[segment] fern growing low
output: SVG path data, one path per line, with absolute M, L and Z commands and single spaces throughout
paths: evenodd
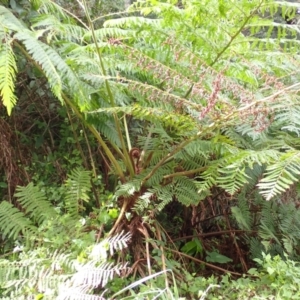
M 14 299 L 18 300 L 25 299 L 84 299 L 107 299 L 101 296 L 94 295 L 94 290 L 102 288 L 102 294 L 104 294 L 106 284 L 116 276 L 125 276 L 130 270 L 126 263 L 115 263 L 108 260 L 115 252 L 120 251 L 128 245 L 130 238 L 130 234 L 120 234 L 111 238 L 103 239 L 99 244 L 92 244 L 85 249 L 86 253 L 79 256 L 77 260 L 69 254 L 64 254 L 64 252 L 59 250 L 52 252 L 42 247 L 15 255 L 19 258 L 12 261 L 0 259 L 0 277 L 1 281 L 0 288 L 0 299 Z
M 233 206 L 231 209 L 232 214 L 240 229 L 245 230 L 245 237 L 246 241 L 249 245 L 250 252 L 253 259 L 262 257 L 262 253 L 268 253 L 273 256 L 280 255 L 283 259 L 286 254 L 290 259 L 299 260 L 300 254 L 298 250 L 300 243 L 299 227 L 300 213 L 295 204 L 289 198 L 288 202 L 282 203 L 280 200 L 271 202 L 267 202 L 258 194 L 254 192 L 254 198 L 249 198 L 244 195 L 240 195 L 237 205 Z
M 58 212 L 46 197 L 45 191 L 41 191 L 38 186 L 35 186 L 31 183 L 24 187 L 18 187 L 17 191 L 15 195 L 21 207 L 21 211 L 11 204 L 6 201 L 2 201 L 0 205 L 0 228 L 4 238 L 10 238 L 14 240 L 21 238 L 25 240 L 28 238 L 34 240 L 37 234 L 43 236 L 43 231 L 47 228 L 46 224 L 51 224 L 51 228 L 65 228 L 69 227 L 74 229 L 74 225 L 80 221 L 81 216 L 81 212 L 84 208 L 82 202 L 83 201 L 87 202 L 89 199 L 91 186 L 90 183 L 91 178 L 89 171 L 75 169 L 68 178 L 66 184 L 65 207 L 61 213 Z

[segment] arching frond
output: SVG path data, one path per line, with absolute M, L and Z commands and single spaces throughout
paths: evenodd
M 299 151 L 293 150 L 295 151 L 289 151 L 285 153 L 280 156 L 278 162 L 275 163 L 268 166 L 265 173 L 263 178 L 258 185 L 262 195 L 268 200 L 272 199 L 274 196 L 279 195 L 285 191 L 294 183 L 299 181 L 299 177 L 296 177 L 300 175 L 300 155 Z
M 14 93 L 15 86 L 15 82 L 17 67 L 14 54 L 10 44 L 13 42 L 8 36 L 2 36 L 2 42 L 0 46 L 0 92 L 4 106 L 6 107 L 9 115 L 11 114 L 12 109 L 16 103 L 16 97 Z
M 62 39 L 65 41 L 71 41 L 80 43 L 83 39 L 83 37 L 87 31 L 86 29 L 74 24 L 65 24 L 61 22 L 61 19 L 58 19 L 55 15 L 51 15 L 47 14 L 48 15 L 38 15 L 31 19 L 32 23 L 31 28 L 38 32 L 40 31 L 44 33 L 45 39 L 46 37 L 48 44 L 54 37 Z
M 256 151 L 252 151 L 246 150 L 244 151 L 240 151 L 240 153 L 228 156 L 223 159 L 219 171 L 220 175 L 217 181 L 219 185 L 231 194 L 233 194 L 246 184 L 250 178 L 248 176 L 246 172 L 246 167 L 252 168 L 254 164 L 264 165 L 273 162 L 279 154 L 277 151 L 272 150 Z M 232 163 L 229 162 L 232 161 Z

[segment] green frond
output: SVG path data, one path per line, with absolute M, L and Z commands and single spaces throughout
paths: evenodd
M 131 196 L 135 194 L 134 193 L 140 190 L 140 180 L 131 180 L 133 181 L 126 182 L 126 183 L 119 186 L 115 193 L 116 198 L 121 196 L 126 198 Z
M 151 28 L 155 27 L 160 25 L 160 20 L 156 19 L 151 19 L 143 17 L 131 16 L 133 17 L 129 17 L 114 19 L 108 20 L 102 25 L 105 27 L 119 27 L 117 28 L 124 27 L 139 27 L 147 25 L 147 26 L 151 26 Z
M 89 193 L 91 189 L 91 172 L 79 169 L 74 169 L 68 177 L 66 184 L 67 190 L 65 199 L 68 212 L 73 216 L 79 216 L 80 210 L 84 209 L 83 202 L 89 202 L 90 196 L 89 198 Z
M 62 58 L 53 48 L 37 39 L 38 37 L 33 33 L 27 30 L 22 30 L 14 35 L 15 39 L 17 39 L 23 43 L 25 47 L 28 52 L 32 57 L 34 61 L 40 65 L 45 74 L 47 78 L 51 88 L 55 96 L 63 102 L 64 102 L 61 95 L 62 90 L 68 88 L 68 92 L 69 92 L 78 100 L 78 104 L 86 105 L 86 101 L 84 101 L 86 96 L 83 90 L 82 85 L 78 78 L 75 74 Z
M 150 121 L 154 123 L 157 122 L 161 122 L 165 127 L 176 130 L 177 134 L 186 133 L 192 130 L 194 130 L 197 125 L 192 119 L 185 115 L 161 108 L 157 107 L 148 107 L 142 106 L 137 103 L 131 106 L 114 107 L 102 108 L 98 109 L 95 111 L 89 112 L 89 114 L 106 113 L 105 114 L 123 113 L 134 116 L 136 119 Z
M 174 162 L 170 162 L 170 163 L 163 165 L 155 172 L 147 182 L 147 185 L 151 187 L 158 187 L 162 184 L 164 176 L 166 176 L 173 173 L 175 167 L 175 163 Z M 147 173 L 152 171 L 150 170 L 154 167 L 152 166 L 147 169 Z
M 35 9 L 40 13 L 48 15 L 54 15 L 65 23 L 73 23 L 74 25 L 75 21 L 73 19 L 74 15 L 70 16 L 66 10 L 64 10 L 62 6 L 55 2 L 50 0 L 30 0 L 35 3 Z
M 30 216 L 31 219 L 35 221 L 39 224 L 46 220 L 50 218 L 55 218 L 56 214 L 51 203 L 47 199 L 45 194 L 41 191 L 39 187 L 33 185 L 33 183 L 30 183 L 25 187 L 18 186 L 15 195 L 18 199 L 19 202 L 26 211 L 26 214 Z
M 126 40 L 133 37 L 135 35 L 135 31 L 127 29 L 116 28 L 112 28 L 109 27 L 105 28 L 101 28 L 94 31 L 95 37 L 96 35 L 97 40 L 101 41 L 105 40 L 109 40 L 113 38 L 117 38 L 118 39 L 115 43 L 120 43 L 120 41 Z M 92 32 L 88 32 L 83 35 L 83 39 L 87 41 L 91 41 L 92 39 Z M 110 42 L 113 44 L 113 41 Z
M 173 191 L 174 195 L 178 201 L 184 205 L 188 206 L 191 205 L 196 205 L 200 202 L 198 201 L 201 200 L 199 196 L 198 189 L 194 181 L 189 179 L 189 178 L 182 176 L 175 178 L 173 184 L 174 188 Z
M 253 168 L 254 164 L 262 165 L 271 163 L 279 156 L 278 152 L 273 150 L 255 151 L 244 150 L 237 154 L 231 155 L 221 160 L 221 165 L 218 172 L 220 175 L 217 181 L 219 185 L 232 195 L 236 192 L 247 183 L 249 182 L 250 178 L 246 172 L 246 167 Z
M 262 253 L 267 251 L 266 250 L 265 247 L 264 247 L 259 239 L 252 237 L 246 240 L 248 240 L 251 256 L 252 259 L 257 258 L 262 258 Z
M 4 106 L 7 108 L 8 115 L 10 115 L 13 107 L 16 103 L 16 97 L 14 93 L 17 67 L 13 51 L 10 45 L 12 41 L 7 35 L 6 37 L 2 37 L 2 41 L 5 40 L 0 46 L 0 92 Z
M 237 205 L 232 207 L 231 210 L 232 214 L 239 226 L 239 228 L 246 230 L 251 230 L 253 223 L 252 216 L 250 210 L 249 204 L 245 196 L 243 194 L 238 197 L 238 201 Z
M 143 215 L 144 211 L 148 208 L 150 203 L 151 203 L 151 199 L 153 199 L 154 194 L 151 192 L 146 192 L 141 196 L 140 196 L 134 205 L 133 210 L 134 211 L 136 211 L 139 215 Z
M 174 197 L 173 186 L 169 184 L 169 185 L 161 187 L 156 187 L 149 189 L 149 192 L 155 194 L 158 200 L 155 204 L 155 211 L 159 212 L 163 210 L 167 204 L 168 204 L 173 201 Z
M 218 175 L 219 177 L 218 169 L 218 165 L 219 164 L 216 163 L 209 165 L 205 171 L 201 174 L 195 178 L 199 180 L 195 182 L 196 187 L 197 185 L 199 196 L 200 194 L 199 199 L 203 199 L 207 196 L 211 194 L 210 189 L 215 186 L 216 186 Z
M 0 5 L 0 21 L 1 27 L 0 32 L 5 32 L 5 29 L 9 31 L 18 31 L 23 29 L 24 25 L 22 22 L 20 22 L 10 10 L 6 8 L 2 5 Z
M 98 118 L 97 114 L 92 117 L 94 118 L 90 120 L 93 125 L 94 123 L 95 128 L 111 142 L 109 143 L 112 143 L 120 147 L 121 147 L 120 140 L 118 133 L 115 127 L 114 126 L 114 122 L 112 119 L 108 119 L 107 116 L 103 116 L 103 118 Z
M 292 106 L 286 106 L 281 109 L 276 115 L 276 117 L 275 121 L 276 121 L 283 126 L 280 128 L 284 131 L 292 132 L 296 133 L 299 138 L 300 134 L 300 121 L 299 119 L 300 109 L 297 104 Z
M 264 196 L 267 201 L 278 195 L 284 192 L 294 183 L 299 181 L 300 169 L 300 151 L 293 150 L 282 154 L 277 162 L 268 166 L 264 175 L 264 178 L 260 180 L 258 186 L 260 190 L 260 193 Z
M 61 94 L 63 86 L 61 77 L 59 73 L 58 66 L 60 69 L 64 69 L 65 63 L 61 58 L 52 48 L 45 44 L 39 41 L 34 34 L 29 31 L 23 31 L 15 34 L 15 38 L 21 41 L 24 45 L 29 53 L 32 57 L 42 68 L 49 82 L 51 88 L 55 96 L 63 102 Z
M 37 230 L 37 229 L 27 217 L 15 207 L 13 205 L 6 201 L 2 201 L 0 204 L 0 227 L 2 235 L 5 237 L 11 238 L 15 240 L 21 232 L 24 235 Z
M 43 33 L 46 38 L 48 43 L 52 41 L 53 37 L 58 37 L 66 41 L 77 41 L 79 44 L 83 40 L 83 36 L 86 34 L 87 30 L 81 27 L 74 24 L 63 24 L 60 19 L 59 19 L 54 15 L 50 15 L 38 15 L 31 19 L 32 24 L 31 28 L 38 32 Z
M 271 242 L 273 240 L 277 241 L 275 242 L 279 244 L 281 244 L 276 236 L 276 230 L 277 226 L 276 221 L 274 217 L 276 216 L 276 205 L 270 202 L 266 202 L 262 204 L 262 207 L 261 216 L 258 235 L 262 240 Z

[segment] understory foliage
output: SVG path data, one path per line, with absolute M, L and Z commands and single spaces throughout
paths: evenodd
M 300 133 L 299 110 L 299 28 L 296 15 L 297 7 L 294 3 L 267 0 L 241 1 L 210 0 L 200 1 L 168 1 L 140 0 L 133 3 L 129 10 L 106 16 L 101 20 L 92 13 L 92 1 L 78 0 L 78 6 L 71 11 L 50 0 L 23 1 L 1 1 L 0 10 L 1 34 L 0 57 L 0 80 L 1 110 L 16 119 L 24 106 L 23 86 L 28 93 L 29 113 L 35 120 L 35 108 L 44 111 L 36 102 L 46 103 L 48 117 L 41 113 L 44 125 L 32 123 L 44 131 L 36 136 L 34 148 L 44 148 L 44 157 L 65 183 L 55 195 L 40 178 L 28 173 L 39 169 L 39 157 L 28 157 L 16 162 L 12 159 L 20 154 L 14 148 L 22 150 L 22 142 L 15 143 L 16 137 L 25 139 L 27 131 L 14 133 L 5 117 L 0 119 L 1 150 L 0 167 L 4 170 L 0 184 L 9 185 L 12 181 L 7 174 L 19 174 L 14 186 L 27 181 L 26 187 L 10 188 L 0 204 L 0 226 L 3 240 L 30 246 L 52 244 L 52 254 L 63 245 L 69 245 L 73 251 L 84 251 L 94 240 L 98 241 L 104 233 L 122 240 L 121 231 L 131 232 L 132 238 L 128 259 L 134 263 L 134 275 L 145 276 L 153 270 L 164 270 L 165 282 L 157 287 L 167 286 L 172 276 L 167 276 L 169 267 L 181 283 L 186 280 L 181 270 L 199 275 L 208 268 L 238 276 L 248 271 L 253 263 L 249 256 L 262 259 L 263 254 L 299 260 L 298 211 L 298 190 L 300 170 L 299 137 Z M 93 173 L 76 168 L 65 182 L 66 172 L 60 162 L 68 156 L 70 138 L 78 159 L 73 166 L 82 165 Z M 72 138 L 49 129 L 58 121 L 61 125 L 69 122 L 68 132 L 72 132 Z M 66 139 L 63 158 L 56 153 L 62 149 L 54 139 Z M 86 238 L 82 234 L 79 215 L 89 224 L 85 226 Z M 59 104 L 66 109 L 55 119 L 54 115 Z M 186 290 L 184 297 L 193 298 L 197 292 Z M 28 161 L 37 165 L 28 169 Z M 50 184 L 58 182 L 51 176 Z M 54 232 L 58 239 L 50 238 Z M 109 189 L 113 196 L 107 197 Z M 99 168 L 103 176 L 98 177 Z M 98 292 L 95 284 L 92 290 Z
M 94 236 L 97 232 L 93 230 L 87 236 L 86 229 L 96 225 L 99 220 L 81 216 L 84 208 L 82 202 L 90 202 L 90 172 L 82 170 L 74 170 L 69 176 L 66 182 L 65 206 L 60 209 L 54 209 L 46 195 L 31 183 L 25 187 L 19 187 L 16 196 L 25 213 L 23 213 L 4 200 L 0 205 L 0 228 L 3 238 L 14 240 L 16 244 L 12 254 L 15 258 L 11 260 L 0 257 L 0 293 L 1 299 L 34 299 L 38 297 L 48 299 L 89 299 L 91 291 L 97 288 L 104 287 L 115 275 L 124 276 L 130 271 L 126 262 L 115 263 L 109 260 L 115 253 L 127 247 L 130 240 L 130 234 L 121 233 L 112 237 L 96 242 Z M 95 295 L 95 299 L 104 299 Z

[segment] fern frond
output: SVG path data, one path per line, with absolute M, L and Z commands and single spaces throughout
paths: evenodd
M 74 286 L 88 286 L 91 288 L 95 288 L 101 286 L 105 286 L 109 280 L 112 280 L 115 274 L 120 275 L 122 271 L 127 270 L 127 264 L 123 265 L 124 264 L 119 264 L 115 265 L 115 263 L 104 262 L 97 266 L 92 262 L 85 265 L 79 268 L 78 272 L 72 277 L 71 282 Z
M 45 74 L 47 78 L 54 95 L 62 102 L 64 102 L 61 93 L 66 87 L 70 88 L 68 90 L 73 96 L 77 98 L 79 103 L 83 106 L 85 102 L 83 100 L 86 96 L 83 90 L 82 85 L 78 78 L 71 69 L 57 52 L 51 47 L 45 44 L 38 40 L 36 35 L 28 30 L 23 30 L 17 33 L 13 36 L 23 43 L 26 49 L 33 59 L 35 61 L 40 65 Z
M 60 19 L 53 15 L 47 15 L 38 15 L 31 19 L 32 24 L 31 28 L 38 32 L 42 31 L 47 38 L 48 44 L 52 39 L 54 37 L 58 37 L 66 41 L 73 41 L 71 42 L 77 41 L 79 44 L 83 40 L 83 36 L 86 34 L 87 30 L 81 27 L 74 24 L 63 24 Z
M 233 194 L 246 184 L 250 179 L 246 172 L 246 167 L 253 168 L 254 164 L 264 165 L 274 161 L 274 158 L 278 157 L 278 152 L 273 150 L 253 151 L 246 150 L 241 152 L 238 154 L 232 155 L 224 158 L 222 164 L 224 163 L 224 167 L 220 167 L 219 171 L 220 175 L 217 181 L 220 185 L 223 188 L 231 194 Z M 229 162 L 232 161 L 232 163 Z
M 140 190 L 140 180 L 132 180 L 128 182 L 119 186 L 115 193 L 115 196 L 118 197 L 122 196 L 126 198 L 131 196 L 136 192 Z
M 35 232 L 37 229 L 27 217 L 10 203 L 6 201 L 2 201 L 0 204 L 0 226 L 1 232 L 4 236 L 9 238 L 16 239 L 20 233 L 24 234 L 24 235 L 29 233 L 31 232 Z
M 54 15 L 59 19 L 66 23 L 75 23 L 73 19 L 74 15 L 72 15 L 72 17 L 69 16 L 67 11 L 63 9 L 64 8 L 57 3 L 50 0 L 43 0 L 41 1 L 36 1 L 35 9 L 40 13 L 42 13 L 48 15 Z
M 152 26 L 150 27 L 153 28 L 160 25 L 160 20 L 156 19 L 151 19 L 143 17 L 131 16 L 133 17 L 129 17 L 114 19 L 107 20 L 103 25 L 105 27 L 118 27 L 116 28 L 125 27 L 140 27 L 144 25 Z
M 250 211 L 248 202 L 245 195 L 240 195 L 238 201 L 237 206 L 233 206 L 231 209 L 232 214 L 234 217 L 239 226 L 239 228 L 247 230 L 251 230 L 253 224 L 252 216 Z
M 137 119 L 155 122 L 157 121 L 162 123 L 166 127 L 174 129 L 178 134 L 183 133 L 187 133 L 188 131 L 195 130 L 197 124 L 194 120 L 187 116 L 176 112 L 157 107 L 147 107 L 136 104 L 135 105 L 129 106 L 102 108 L 96 110 L 88 113 L 92 114 L 101 113 L 111 114 L 118 113 L 122 112 L 133 116 Z
M 14 93 L 17 68 L 15 59 L 14 54 L 10 45 L 12 41 L 7 35 L 6 37 L 2 37 L 2 41 L 4 40 L 0 46 L 0 94 L 2 98 L 2 102 L 7 109 L 8 115 L 10 115 L 12 110 L 16 103 L 16 97 Z
M 184 205 L 188 206 L 194 204 L 192 205 L 197 205 L 199 202 L 199 195 L 197 187 L 194 181 L 186 177 L 181 176 L 175 178 L 173 183 L 174 187 L 173 193 L 177 200 Z
M 56 299 L 57 300 L 106 300 L 106 298 L 104 298 L 101 296 L 87 294 L 91 292 L 91 289 L 90 289 L 85 286 L 82 287 L 75 287 L 69 288 L 64 287 L 63 291 L 62 291 Z
M 65 199 L 67 208 L 69 213 L 73 216 L 78 216 L 80 212 L 83 208 L 83 201 L 88 202 L 89 200 L 89 193 L 91 189 L 91 179 L 90 174 L 92 172 L 79 169 L 74 169 L 68 177 L 66 183 L 67 191 Z
M 122 232 L 119 233 L 119 234 L 112 236 L 107 239 L 107 243 L 109 244 L 110 254 L 111 255 L 112 255 L 116 252 L 114 251 L 122 250 L 127 247 L 128 247 L 128 244 L 131 238 L 131 236 L 130 232 L 129 232 L 125 234 Z
M 133 37 L 135 35 L 135 31 L 127 29 L 116 28 L 112 28 L 106 27 L 108 28 L 101 28 L 94 31 L 96 37 L 98 41 L 108 40 L 112 38 L 116 38 L 120 38 L 120 40 L 118 39 L 118 43 L 123 40 L 126 40 Z M 92 33 L 90 31 L 83 36 L 84 40 L 91 41 L 92 37 Z
M 160 187 L 156 187 L 149 189 L 149 192 L 155 194 L 155 195 L 159 201 L 155 206 L 155 210 L 158 212 L 162 211 L 168 203 L 169 204 L 172 200 L 173 202 L 174 197 L 173 186 L 171 185 L 166 185 L 168 186 Z
M 42 68 L 46 75 L 52 90 L 54 94 L 59 100 L 63 101 L 61 94 L 62 90 L 62 82 L 61 77 L 57 69 L 59 64 L 59 68 L 64 68 L 65 63 L 57 53 L 50 47 L 37 40 L 33 33 L 29 32 L 25 32 L 15 33 L 15 38 L 21 41 L 24 45 L 29 53 L 36 62 L 40 64 Z
M 74 272 L 74 266 L 69 256 L 58 252 L 52 254 L 47 251 L 47 249 L 37 249 L 37 251 L 32 251 L 28 257 L 24 253 L 19 261 L 0 260 L 0 280 L 3 285 L 1 285 L 2 295 L 7 295 L 11 297 L 10 299 L 21 299 L 20 295 L 26 295 L 26 299 L 30 299 L 35 294 L 42 293 L 48 291 L 50 297 L 54 298 L 60 285 L 67 281 L 72 276 L 67 273 L 70 272 Z M 43 258 L 41 256 L 41 250 Z
M 250 246 L 250 250 L 251 256 L 252 259 L 257 258 L 262 258 L 262 253 L 266 251 L 265 247 L 264 247 L 259 239 L 252 237 L 247 239 Z
M 274 242 L 275 241 L 277 245 L 281 245 L 279 239 L 276 235 L 277 229 L 277 220 L 275 219 L 276 213 L 276 204 L 274 203 L 268 202 L 264 201 L 266 202 L 262 202 L 262 207 L 260 223 L 259 227 L 258 236 L 262 239 L 262 243 L 263 243 L 267 251 L 269 251 L 271 246 Z
M 295 150 L 294 151 L 290 151 L 281 155 L 278 162 L 274 164 L 269 165 L 266 170 L 264 177 L 259 183 L 258 185 L 260 192 L 268 201 L 277 195 L 279 195 L 285 191 L 294 183 L 299 181 L 299 177 L 296 177 L 300 175 L 300 152 Z
M 46 195 L 41 191 L 39 187 L 33 185 L 33 183 L 30 183 L 25 187 L 18 186 L 15 195 L 18 199 L 19 202 L 26 211 L 26 213 L 30 216 L 32 220 L 36 220 L 39 225 L 44 221 L 50 218 L 54 218 L 56 215 L 55 211 L 49 201 L 47 201 Z
M 150 203 L 151 203 L 151 199 L 153 199 L 154 194 L 151 192 L 146 192 L 141 196 L 140 196 L 134 205 L 133 210 L 134 211 L 135 211 L 140 215 L 142 215 L 145 210 L 146 209 L 148 208 Z
M 18 31 L 23 29 L 24 25 L 22 22 L 20 22 L 10 10 L 1 5 L 0 8 L 0 17 L 1 31 L 1 33 L 3 29 L 7 29 L 10 31 Z

